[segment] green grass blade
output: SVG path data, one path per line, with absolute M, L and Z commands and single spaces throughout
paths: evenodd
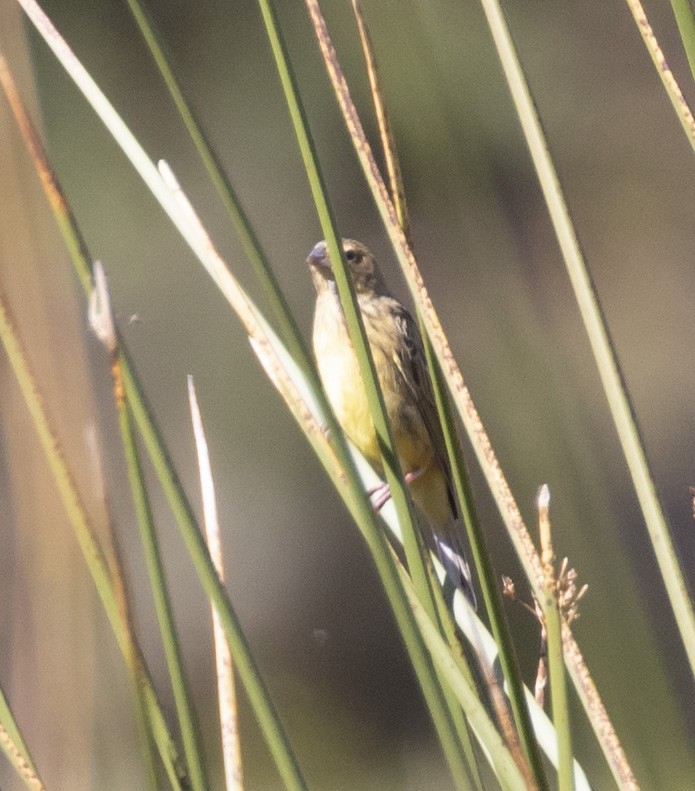
M 202 791 L 208 787 L 192 702 L 185 673 L 182 653 L 175 624 L 164 568 L 132 425 L 119 363 L 117 335 L 115 331 L 103 266 L 98 261 L 94 268 L 95 287 L 90 299 L 90 321 L 93 329 L 108 351 L 114 383 L 113 391 L 128 477 L 159 626 L 185 753 L 188 763 L 192 789 Z
M 306 786 L 280 721 L 253 659 L 248 645 L 225 589 L 218 576 L 191 508 L 161 440 L 159 432 L 144 399 L 133 367 L 125 351 L 121 349 L 119 359 L 132 412 L 170 506 L 179 525 L 186 545 L 203 588 L 218 612 L 231 652 L 234 656 L 240 677 L 260 726 L 284 783 L 289 789 L 304 789 Z
M 440 415 L 443 421 L 444 435 L 455 489 L 461 512 L 461 519 L 465 526 L 492 631 L 499 650 L 499 656 L 516 730 L 504 727 L 508 713 L 504 711 L 498 713 L 512 751 L 520 748 L 533 771 L 536 780 L 542 785 L 546 784 L 545 775 L 525 698 L 523 680 L 510 629 L 504 610 L 497 577 L 493 568 L 484 533 L 478 517 L 468 471 L 461 449 L 456 437 L 456 429 L 448 403 L 442 373 L 428 337 L 426 348 L 430 369 L 433 373 L 434 390 Z
M 181 778 L 185 777 L 185 771 L 181 768 L 176 748 L 168 730 L 136 642 L 129 617 L 124 584 L 120 567 L 114 552 L 110 557 L 110 567 L 100 548 L 85 514 L 78 511 L 72 514 L 72 523 L 79 537 L 83 534 L 79 541 L 98 590 L 110 600 L 103 602 L 117 637 L 139 699 L 147 714 L 147 718 L 172 786 L 178 789 Z M 92 291 L 91 257 L 57 179 L 51 167 L 38 134 L 17 92 L 5 62 L 0 58 L 0 81 L 11 105 L 26 145 L 31 155 L 76 271 L 86 295 Z M 65 495 L 69 501 L 79 496 L 68 488 Z M 117 628 L 116 612 L 121 620 Z M 98 583 L 104 577 L 104 584 Z M 58 459 L 56 465 L 63 461 Z
M 695 676 L 695 614 L 672 542 L 668 525 L 660 503 L 614 348 L 587 269 L 529 89 L 502 12 L 497 0 L 482 0 L 483 5 L 545 198 L 590 342 L 610 410 L 634 485 L 661 573 L 692 671 Z
M 186 677 L 184 665 L 167 588 L 164 570 L 136 446 L 127 403 L 122 402 L 117 405 L 120 430 L 126 458 L 128 473 L 149 574 L 168 669 L 171 680 L 182 740 L 191 778 L 192 789 L 204 789 L 208 787 L 205 775 L 203 755 L 199 741 L 194 711 Z
M 3 690 L 0 687 L 0 746 L 26 787 L 32 791 L 45 791 L 45 787 L 39 775 L 27 745 L 24 740 Z
M 143 762 L 146 786 L 151 791 L 158 791 L 158 758 L 157 748 L 159 744 L 166 744 L 167 738 L 154 738 L 154 724 L 149 715 L 148 708 L 149 702 L 146 694 L 147 678 L 143 676 L 141 661 L 136 645 L 132 643 L 128 655 L 122 655 L 130 676 L 138 735 Z M 122 564 L 118 546 L 112 542 L 106 553 L 106 558 L 109 563 L 115 592 L 123 625 L 124 632 L 134 632 L 133 620 L 121 570 Z M 173 789 L 179 788 L 179 781 L 174 771 L 174 764 L 168 759 L 163 761 L 166 770 L 170 775 L 170 783 Z M 102 500 L 106 493 L 102 491 Z M 101 480 L 101 470 L 98 476 Z
M 673 107 L 687 137 L 692 147 L 695 148 L 695 118 L 673 74 L 659 45 L 640 0 L 626 0 L 646 47 Z M 689 4 L 689 0 L 685 0 L 682 5 Z
M 491 763 L 495 771 L 496 777 L 503 789 L 517 790 L 529 787 L 524 778 L 489 717 L 474 688 L 467 684 L 463 675 L 459 673 L 448 647 L 443 640 L 437 628 L 431 621 L 423 609 L 414 591 L 410 588 L 409 581 L 403 569 L 402 578 L 420 628 L 437 665 L 445 674 L 454 692 L 467 714 L 475 733 L 479 735 L 482 743 L 490 746 Z
M 540 537 L 545 580 L 544 595 L 541 601 L 547 637 L 547 651 L 553 721 L 556 730 L 558 745 L 558 791 L 574 791 L 574 784 L 572 766 L 572 745 L 563 651 L 562 624 L 554 565 L 555 557 L 552 542 L 549 515 L 549 504 L 550 496 L 548 487 L 544 484 L 541 488 L 538 498 Z
M 671 4 L 685 51 L 690 67 L 692 76 L 695 80 L 695 13 L 690 0 L 671 0 Z
M 230 603 L 216 573 L 188 502 L 167 456 L 143 398 L 129 360 L 121 349 L 119 360 L 123 373 L 126 390 L 156 469 L 177 518 L 203 586 L 219 611 L 230 647 L 237 657 L 241 678 L 284 782 L 291 788 L 304 788 L 304 782 L 281 725 L 256 668 Z M 33 0 L 25 0 L 22 6 L 34 24 L 102 118 L 106 117 L 112 125 L 110 129 L 130 158 L 136 168 L 174 222 L 178 226 L 178 212 L 173 198 L 142 148 L 86 71 L 75 57 L 48 18 Z M 197 241 L 190 235 L 187 239 L 195 251 Z M 100 576 L 96 581 L 101 593 L 104 586 Z M 204 250 L 197 249 L 198 255 L 204 256 Z M 161 733 L 160 722 L 156 733 Z M 110 606 L 110 617 L 114 614 Z M 185 227 L 181 232 L 186 236 Z
M 41 396 L 18 339 L 6 307 L 0 299 L 0 335 L 29 411 L 64 505 L 112 628 L 127 663 L 136 654 L 139 658 L 138 683 L 142 685 L 148 710 L 162 758 L 169 767 L 170 777 L 184 779 L 185 771 L 177 762 L 175 749 L 166 729 L 162 713 L 139 651 L 134 644 L 134 637 L 121 617 L 118 599 L 105 557 L 92 529 L 80 496 L 64 458 L 60 444 L 48 421 Z

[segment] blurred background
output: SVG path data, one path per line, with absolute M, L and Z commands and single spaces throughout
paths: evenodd
M 419 266 L 528 527 L 535 528 L 534 498 L 541 483 L 549 483 L 556 549 L 590 586 L 574 631 L 642 787 L 683 789 L 695 781 L 693 685 L 544 204 L 478 2 L 412 0 L 394 5 L 364 0 L 401 158 Z M 209 437 L 223 527 L 230 594 L 312 789 L 449 789 L 452 784 L 367 551 L 317 461 L 252 355 L 240 325 L 44 43 L 25 27 L 31 55 L 24 85 L 34 84 L 50 154 L 94 257 L 103 261 L 126 342 L 191 500 L 200 507 L 184 377 L 193 373 Z M 686 577 L 695 586 L 693 521 L 689 485 L 694 484 L 695 242 L 693 156 L 624 2 L 505 3 L 505 7 L 620 359 Z M 2 381 L 3 403 L 17 403 L 19 427 L 3 427 L 1 486 L 8 505 L 0 519 L 3 535 L 0 675 L 41 771 L 52 788 L 127 789 L 142 783 L 131 698 L 120 656 L 58 506 L 28 520 L 13 500 L 18 478 L 37 490 L 42 456 L 20 463 L 14 448 L 33 445 L 12 381 Z M 253 222 L 307 339 L 310 332 L 314 295 L 304 259 L 321 234 L 255 1 L 148 1 L 183 85 Z M 15 311 L 34 305 L 23 331 L 47 351 L 55 342 L 67 360 L 86 361 L 95 406 L 77 407 L 79 380 L 58 366 L 68 385 L 48 390 L 66 442 L 79 454 L 94 409 L 105 465 L 106 493 L 129 574 L 138 630 L 168 712 L 174 711 L 120 453 L 106 355 L 87 329 L 84 304 L 38 192 L 32 205 L 3 228 L 1 283 L 12 293 L 5 265 L 34 240 L 39 222 L 54 241 L 38 253 L 39 276 L 12 275 L 26 289 Z M 42 6 L 153 158 L 167 158 L 235 274 L 260 301 L 260 291 L 123 1 L 48 0 Z M 407 295 L 332 97 L 302 2 L 276 2 L 342 233 L 366 242 L 379 257 L 394 291 Z M 213 777 L 221 782 L 208 608 L 178 533 L 153 478 L 153 501 Z M 323 10 L 365 124 L 376 142 L 355 27 L 347 1 L 325 0 Z M 515 579 L 526 597 L 519 565 L 474 463 L 476 491 L 497 571 Z M 242 701 L 242 746 L 249 789 L 281 787 L 248 709 Z M 646 10 L 689 100 L 695 95 L 668 4 L 652 4 Z M 576 754 L 597 789 L 613 782 L 576 704 Z M 518 606 L 508 605 L 527 684 L 535 677 L 538 627 Z M 3 153 L 20 162 L 21 184 L 35 180 L 2 102 Z M 0 45 L 18 55 L 23 25 L 2 24 Z M 42 320 L 49 315 L 72 316 L 69 346 Z M 54 570 L 70 593 L 60 605 L 46 580 Z M 1 788 L 20 787 L 4 761 L 0 763 Z M 16 16 L 11 0 L 0 0 L 1 13 Z

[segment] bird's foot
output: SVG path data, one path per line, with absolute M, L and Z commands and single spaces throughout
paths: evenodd
M 372 508 L 375 512 L 379 512 L 391 496 L 390 488 L 387 482 L 379 482 L 379 483 L 369 488 L 367 492 L 371 500 Z
M 382 481 L 368 489 L 367 494 L 372 498 L 372 507 L 375 512 L 379 512 L 381 509 L 391 497 L 390 487 L 388 483 Z M 423 473 L 424 469 L 421 468 L 408 472 L 404 477 L 405 484 L 409 485 L 420 477 Z

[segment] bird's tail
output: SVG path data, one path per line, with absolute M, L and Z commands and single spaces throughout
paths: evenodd
M 434 541 L 438 556 L 448 577 L 455 587 L 461 589 L 464 594 L 474 608 L 477 609 L 477 601 L 472 582 L 470 568 L 461 551 L 454 549 L 451 543 L 434 531 Z

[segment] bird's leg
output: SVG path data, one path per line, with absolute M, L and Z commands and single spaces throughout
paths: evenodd
M 390 488 L 388 483 L 382 481 L 368 489 L 367 492 L 371 499 L 374 494 L 375 496 L 372 503 L 373 510 L 377 512 L 388 502 L 391 496 Z M 409 472 L 404 477 L 405 484 L 409 485 L 420 477 L 424 473 L 424 468 L 419 468 Z
M 372 486 L 366 491 L 371 500 L 373 496 L 372 507 L 375 512 L 379 512 L 391 496 L 389 484 L 381 480 L 379 483 Z

